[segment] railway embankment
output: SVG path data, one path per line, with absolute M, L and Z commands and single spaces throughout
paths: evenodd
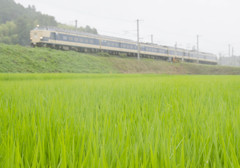
M 142 59 L 139 61 L 134 58 L 130 58 L 105 55 L 93 54 L 80 53 L 72 51 L 63 51 L 46 48 L 35 48 L 25 47 L 17 45 L 10 45 L 0 44 L 0 73 L 147 73 L 170 74 L 191 74 L 214 75 L 240 75 L 240 68 L 234 67 L 227 67 L 215 65 L 203 65 L 188 63 L 172 63 L 164 61 L 159 60 L 147 59 Z

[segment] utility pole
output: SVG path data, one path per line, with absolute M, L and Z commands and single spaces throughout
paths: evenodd
M 232 47 L 232 58 L 234 55 L 234 47 Z
M 139 37 L 139 19 L 137 19 L 137 44 L 138 50 L 137 57 L 139 61 L 140 59 L 140 50 Z
M 78 22 L 79 21 L 75 20 L 75 29 L 77 32 L 77 26 Z
M 199 35 L 197 35 L 197 63 L 199 63 Z
M 153 34 L 151 34 L 151 42 L 153 45 Z
M 229 44 L 228 46 L 229 50 L 229 54 L 228 54 L 230 58 L 231 56 L 231 45 Z
M 177 41 L 175 44 L 175 58 L 176 60 L 177 52 Z

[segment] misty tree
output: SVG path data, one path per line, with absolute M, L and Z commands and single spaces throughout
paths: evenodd
M 87 25 L 88 26 L 83 27 L 79 27 L 78 26 L 77 31 L 81 32 L 85 32 L 94 34 L 98 34 L 97 30 L 95 29 L 97 28 L 91 28 L 91 27 Z M 59 29 L 60 28 L 72 30 L 76 30 L 77 29 L 73 26 L 64 24 L 58 24 Z
M 14 2 L 14 0 L 0 0 L 0 28 L 1 26 L 0 33 L 0 42 L 11 44 L 15 44 L 28 45 L 30 44 L 30 31 L 36 27 L 36 25 L 47 26 L 52 26 L 75 30 L 75 27 L 57 23 L 57 22 L 53 16 L 46 15 L 36 11 L 36 7 L 34 5 L 30 5 L 26 8 L 21 5 Z M 80 27 L 79 26 L 78 31 L 80 31 L 97 34 L 97 30 L 94 28 L 89 27 L 91 26 L 87 26 L 85 27 Z
M 0 43 L 13 44 L 17 44 L 18 42 L 17 26 L 16 25 L 14 22 L 8 22 L 5 24 L 1 24 L 0 27 Z
M 24 8 L 21 4 L 17 4 L 12 0 L 0 0 L 0 28 L 1 26 L 0 35 L 1 33 L 0 39 L 1 37 L 0 42 L 2 42 L 10 44 L 14 44 L 29 45 L 30 43 L 30 30 L 36 27 L 36 25 L 41 24 L 39 25 L 53 26 L 57 26 L 57 23 L 54 17 L 42 14 L 40 12 L 36 12 L 36 10 L 35 6 L 28 6 L 28 8 Z

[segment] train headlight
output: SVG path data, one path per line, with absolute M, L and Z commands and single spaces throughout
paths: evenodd
M 40 37 L 40 39 L 43 39 L 43 37 Z

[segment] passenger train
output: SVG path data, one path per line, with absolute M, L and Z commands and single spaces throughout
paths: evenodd
M 43 47 L 42 46 L 66 50 L 74 50 L 82 52 L 106 52 L 118 55 L 122 53 L 126 54 L 128 56 L 136 57 L 138 53 L 138 46 L 136 42 L 131 40 L 113 37 L 106 36 L 87 33 L 75 31 L 66 30 L 57 28 L 49 27 L 38 27 L 30 32 L 31 44 L 33 46 Z M 140 43 L 140 58 L 149 58 L 169 60 L 179 60 L 189 62 L 196 62 L 206 64 L 210 64 L 214 65 L 217 64 L 217 57 L 213 54 L 209 53 L 197 52 L 196 51 L 160 45 L 148 43 Z

